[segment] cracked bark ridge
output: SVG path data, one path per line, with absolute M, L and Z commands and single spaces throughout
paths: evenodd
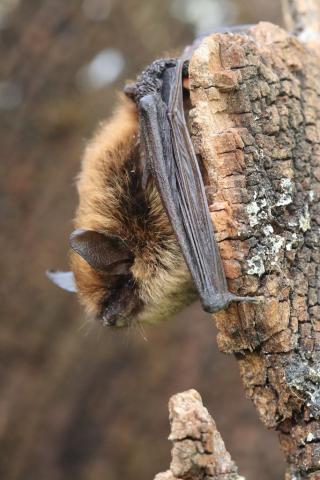
M 223 441 L 214 421 L 202 403 L 201 395 L 195 390 L 191 390 L 177 394 L 171 397 L 169 403 L 169 415 L 171 427 L 171 432 L 169 438 L 173 442 L 172 453 L 172 458 L 170 469 L 166 472 L 158 474 L 154 480 L 245 480 L 244 477 L 240 477 L 237 472 L 237 468 L 226 449 Z
M 240 295 L 255 295 L 265 297 L 261 304 L 234 304 L 214 316 L 219 330 L 218 345 L 223 352 L 236 354 L 247 395 L 252 399 L 263 423 L 279 432 L 281 445 L 288 461 L 287 479 L 320 478 L 320 262 L 319 239 L 320 211 L 320 59 L 316 51 L 311 51 L 294 36 L 272 24 L 261 23 L 239 34 L 217 33 L 206 38 L 192 56 L 189 69 L 192 108 L 189 115 L 190 129 L 197 154 L 202 162 L 205 180 L 211 188 L 210 208 L 230 290 Z

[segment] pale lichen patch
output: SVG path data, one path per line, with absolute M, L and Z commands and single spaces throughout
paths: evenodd
M 263 233 L 267 236 L 272 234 L 274 231 L 273 227 L 270 225 L 266 225 L 263 229 Z
M 261 256 L 257 255 L 255 255 L 250 259 L 248 260 L 248 264 L 249 268 L 246 272 L 250 275 L 256 275 L 261 276 L 265 271 L 265 267 L 262 259 Z
M 290 194 L 284 193 L 280 195 L 278 200 L 276 204 L 276 206 L 284 206 L 288 205 L 292 203 L 292 198 Z
M 274 235 L 269 237 L 268 254 L 273 256 L 274 257 L 271 261 L 272 265 L 276 263 L 278 259 L 278 253 L 282 250 L 285 243 L 285 239 L 279 235 Z
M 258 200 L 258 201 L 254 199 L 253 201 L 248 204 L 246 208 L 249 219 L 249 223 L 251 227 L 253 227 L 259 224 L 261 220 L 265 220 L 267 218 L 267 214 L 263 210 L 267 205 L 266 199 L 262 198 L 264 199 Z
M 304 209 L 304 213 L 299 217 L 299 228 L 304 232 L 305 232 L 311 228 L 311 220 L 308 205 L 305 205 Z
M 306 442 L 310 443 L 311 442 L 315 439 L 315 437 L 313 433 L 309 432 L 306 438 Z
M 315 198 L 315 192 L 312 190 L 311 189 L 308 193 L 310 203 L 311 202 L 313 202 Z
M 253 201 L 247 205 L 247 214 L 248 212 L 250 226 L 252 227 L 258 224 L 259 223 L 258 221 L 257 214 L 259 213 L 260 209 L 256 201 Z
M 253 257 L 247 261 L 249 268 L 246 272 L 250 275 L 256 275 L 260 276 L 266 271 L 266 267 L 269 265 L 273 266 L 278 264 L 280 259 L 281 252 L 283 252 L 286 241 L 284 237 L 273 233 L 273 228 L 270 224 L 263 228 L 263 232 L 265 235 L 264 243 L 259 246 L 258 253 L 252 256 Z
M 286 246 L 286 250 L 289 251 L 290 251 L 297 246 L 298 237 L 296 233 L 292 233 L 291 238 L 290 240 L 287 240 Z
M 293 184 L 290 178 L 282 178 L 280 181 L 280 186 L 283 192 L 280 194 L 278 199 L 275 205 L 278 206 L 285 206 L 291 204 L 293 200 L 292 199 Z

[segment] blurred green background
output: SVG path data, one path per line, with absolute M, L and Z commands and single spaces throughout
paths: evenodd
M 150 61 L 191 41 L 195 35 L 209 31 L 222 24 L 249 23 L 266 20 L 281 24 L 280 4 L 276 0 L 118 0 L 0 0 L 0 112 L 1 116 L 0 211 L 2 228 L 0 238 L 1 286 L 0 372 L 1 380 L 0 407 L 0 478 L 7 480 L 137 480 L 152 480 L 156 473 L 169 468 L 170 452 L 167 401 L 171 394 L 193 387 L 199 390 L 242 473 L 249 479 L 269 480 L 279 478 L 284 469 L 275 434 L 265 431 L 258 421 L 253 407 L 244 397 L 235 360 L 218 352 L 215 345 L 216 330 L 210 316 L 202 313 L 199 305 L 194 305 L 174 319 L 146 330 L 147 342 L 139 331 L 114 333 L 86 320 L 74 296 L 58 289 L 47 281 L 43 272 L 49 267 L 66 268 L 68 252 L 67 244 L 77 200 L 74 182 L 85 143 L 101 119 L 109 115 L 126 80 L 132 78 Z

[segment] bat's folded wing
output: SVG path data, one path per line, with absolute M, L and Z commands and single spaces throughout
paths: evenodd
M 163 72 L 163 81 L 161 91 L 155 91 L 142 97 L 139 102 L 141 141 L 141 146 L 145 154 L 148 169 L 154 178 L 163 203 L 200 296 L 203 307 L 206 311 L 213 312 L 223 309 L 233 300 L 252 300 L 254 299 L 238 297 L 229 292 L 209 211 L 200 170 L 188 130 L 184 114 L 182 91 L 182 79 L 183 59 L 177 61 L 175 66 L 171 66 Z

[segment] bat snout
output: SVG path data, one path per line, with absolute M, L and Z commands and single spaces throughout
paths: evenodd
M 116 328 L 128 327 L 130 324 L 133 318 L 141 306 L 138 298 L 137 289 L 132 278 L 130 278 L 127 282 L 123 284 L 106 297 L 102 305 L 98 319 L 102 322 L 104 326 Z
M 130 322 L 128 318 L 124 316 L 117 314 L 110 314 L 110 312 L 106 311 L 104 315 L 103 315 L 101 319 L 104 326 L 114 328 L 121 328 L 128 327 Z

